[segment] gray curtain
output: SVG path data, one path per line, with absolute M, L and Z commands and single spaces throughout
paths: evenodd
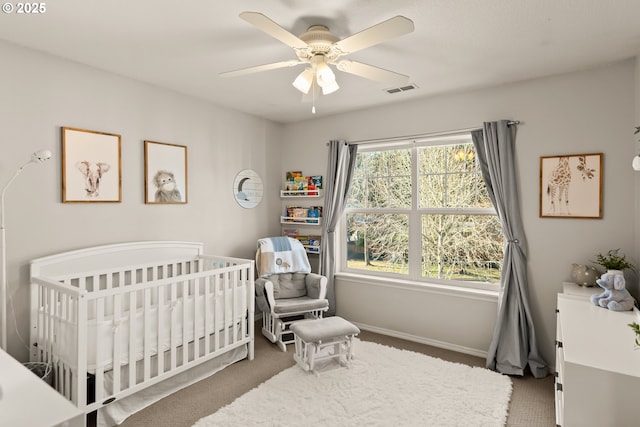
M 329 302 L 328 315 L 336 315 L 336 304 L 334 278 L 336 262 L 335 249 L 336 242 L 335 229 L 344 210 L 354 168 L 357 151 L 357 145 L 350 145 L 343 141 L 333 140 L 329 142 L 328 165 L 325 180 L 322 232 L 320 255 L 320 273 L 328 278 L 327 298 Z
M 509 125 L 509 121 L 504 120 L 496 122 L 485 122 L 482 129 L 471 133 L 484 180 L 501 222 L 505 241 L 505 245 L 500 294 L 497 319 L 487 358 L 487 368 L 509 375 L 523 375 L 527 366 L 536 378 L 542 378 L 548 374 L 548 368 L 538 351 L 528 296 L 527 261 L 527 245 L 520 212 L 516 178 L 515 145 L 516 125 Z

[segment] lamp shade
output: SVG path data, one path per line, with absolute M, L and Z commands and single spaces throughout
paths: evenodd
M 311 69 L 307 68 L 298 75 L 292 84 L 297 89 L 306 95 L 308 93 L 311 87 L 313 80 L 313 73 Z
M 322 87 L 322 91 L 323 95 L 327 95 L 332 93 L 338 90 L 340 88 L 339 87 L 338 83 L 337 83 L 334 78 L 334 81 L 330 83 L 325 83 L 324 87 L 323 85 Z
M 318 85 L 323 88 L 327 86 L 335 83 L 335 75 L 329 66 L 323 61 L 318 64 L 316 70 L 316 77 Z
M 34 152 L 32 155 L 31 161 L 35 163 L 41 163 L 45 161 L 51 159 L 52 155 L 51 151 L 47 150 L 41 150 Z

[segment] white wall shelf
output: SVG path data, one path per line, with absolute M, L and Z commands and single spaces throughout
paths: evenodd
M 321 224 L 321 217 L 295 217 L 281 216 L 280 219 L 281 224 L 286 224 L 300 226 L 317 226 Z
M 321 190 L 316 189 L 314 190 L 280 190 L 280 198 L 317 198 L 321 197 Z

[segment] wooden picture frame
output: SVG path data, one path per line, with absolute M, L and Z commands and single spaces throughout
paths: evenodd
M 184 204 L 188 203 L 187 188 L 188 183 L 187 146 L 164 143 L 144 140 L 144 155 L 145 163 L 144 167 L 145 181 L 145 204 Z
M 121 202 L 122 193 L 121 150 L 121 135 L 103 132 L 67 127 L 62 127 L 62 203 L 89 202 Z
M 603 153 L 598 153 L 551 156 L 540 157 L 540 205 L 539 216 L 547 218 L 592 218 L 597 219 L 602 218 L 602 181 Z

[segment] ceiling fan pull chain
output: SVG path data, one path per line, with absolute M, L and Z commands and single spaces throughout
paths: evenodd
M 316 83 L 312 84 L 312 114 L 316 114 L 315 103 L 316 96 L 315 91 Z

